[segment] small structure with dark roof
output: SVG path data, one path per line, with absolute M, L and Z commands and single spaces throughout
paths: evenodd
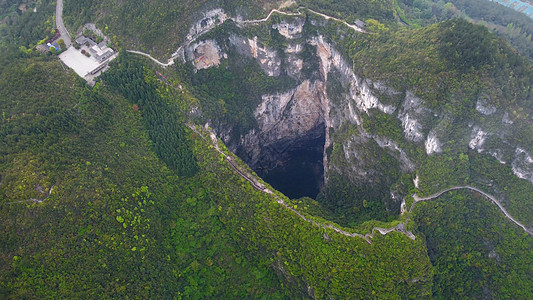
M 91 39 L 82 35 L 77 38 L 76 39 L 76 43 L 81 46 L 82 45 L 87 45 L 87 47 L 91 47 L 97 44 Z
M 366 23 L 365 22 L 360 20 L 361 19 L 357 19 L 355 22 L 355 25 L 360 28 L 363 29 L 366 27 Z

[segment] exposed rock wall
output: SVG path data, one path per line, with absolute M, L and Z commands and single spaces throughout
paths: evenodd
M 264 171 L 284 163 L 284 153 L 323 136 L 325 141 L 323 147 L 324 181 L 328 181 L 328 173 L 336 172 L 351 180 L 356 185 L 371 185 L 381 177 L 386 170 L 380 169 L 379 164 L 381 157 L 388 155 L 395 159 L 401 172 L 414 172 L 421 159 L 413 154 L 413 148 L 401 149 L 407 144 L 419 147 L 429 156 L 441 154 L 456 146 L 448 142 L 453 139 L 461 147 L 494 156 L 501 164 L 511 163 L 514 174 L 520 178 L 533 182 L 533 160 L 527 150 L 511 144 L 507 139 L 513 129 L 514 122 L 509 112 L 498 108 L 497 103 L 481 93 L 471 112 L 478 114 L 481 121 L 485 118 L 493 120 L 493 127 L 487 127 L 476 120 L 458 130 L 465 133 L 458 137 L 450 128 L 456 122 L 441 108 L 429 108 L 424 101 L 408 90 L 399 92 L 383 83 L 363 78 L 354 72 L 354 68 L 324 36 L 304 36 L 305 19 L 296 17 L 292 17 L 271 26 L 287 39 L 282 53 L 263 44 L 261 38 L 242 36 L 230 32 L 226 45 L 218 45 L 215 41 L 209 40 L 196 43 L 186 49 L 188 60 L 192 60 L 197 69 L 215 67 L 225 58 L 225 47 L 232 47 L 238 53 L 255 59 L 267 76 L 287 75 L 297 80 L 297 85 L 285 92 L 261 95 L 261 101 L 254 113 L 258 127 L 242 135 L 235 145 L 230 143 L 230 148 L 237 151 L 251 167 L 260 166 Z M 391 115 L 399 120 L 405 141 L 400 142 L 389 137 L 370 134 L 363 121 L 378 114 Z M 227 17 L 223 11 L 214 10 L 205 14 L 204 18 L 191 29 L 191 36 L 198 35 Z M 328 95 L 328 89 L 333 81 L 341 83 L 342 91 L 336 91 L 334 95 Z M 335 143 L 339 154 L 332 162 L 328 151 Z M 219 132 L 225 141 L 230 142 L 230 126 Z M 317 67 L 310 76 L 306 67 L 310 60 Z M 356 129 L 348 135 L 340 135 L 348 124 Z M 197 60 L 206 54 L 214 59 L 202 63 Z M 314 56 L 303 52 L 309 47 L 314 48 Z
M 279 76 L 281 73 L 281 60 L 278 54 L 275 50 L 267 48 L 259 42 L 257 36 L 251 39 L 235 35 L 230 35 L 229 41 L 236 49 L 239 54 L 251 57 L 257 60 L 257 61 L 265 73 L 269 76 Z
M 323 83 L 319 81 L 313 82 L 305 80 L 296 88 L 282 94 L 263 95 L 261 103 L 254 113 L 258 123 L 258 130 L 252 130 L 242 138 L 240 144 L 242 151 L 247 153 L 247 161 L 253 166 L 261 164 L 264 168 L 276 166 L 280 156 L 286 150 L 308 139 L 316 139 L 318 134 L 323 136 L 324 132 L 317 132 L 317 128 L 323 128 L 325 121 L 325 114 L 326 100 Z
M 277 24 L 273 24 L 273 29 L 277 29 L 279 33 L 283 36 L 288 39 L 293 39 L 301 37 L 302 31 L 303 33 L 303 28 L 305 21 L 301 18 L 296 18 L 295 20 L 291 22 L 283 21 Z
M 523 149 L 518 147 L 515 152 L 515 157 L 512 163 L 512 169 L 514 174 L 518 177 L 529 181 L 533 183 L 533 158 L 530 153 Z
M 426 138 L 425 145 L 426 153 L 429 155 L 436 153 L 442 153 L 441 144 L 434 131 L 431 131 L 428 135 L 427 140 Z
M 215 9 L 203 12 L 201 17 L 198 21 L 191 25 L 189 32 L 186 37 L 186 41 L 191 41 L 196 38 L 200 35 L 212 29 L 216 26 L 222 23 L 228 19 L 228 17 L 224 10 L 219 8 L 220 9 Z
M 193 44 L 186 48 L 187 59 L 188 58 L 194 66 L 196 70 L 204 69 L 220 65 L 222 59 L 227 58 L 227 54 L 222 52 L 222 51 L 218 44 L 213 40 L 206 40 Z

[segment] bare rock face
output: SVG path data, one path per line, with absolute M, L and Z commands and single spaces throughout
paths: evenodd
M 405 99 L 398 115 L 398 117 L 402 122 L 405 137 L 409 140 L 416 142 L 421 142 L 424 138 L 422 131 L 422 124 L 419 120 L 423 115 L 428 113 L 429 111 L 424 108 L 422 100 L 414 96 L 411 92 L 407 92 Z
M 302 32 L 303 32 L 303 27 L 305 22 L 302 18 L 298 18 L 291 22 L 283 21 L 278 24 L 274 24 L 272 27 L 273 29 L 277 29 L 279 33 L 283 36 L 288 39 L 294 39 L 300 37 Z
M 533 183 L 533 158 L 530 153 L 523 149 L 518 147 L 515 152 L 515 157 L 512 163 L 512 169 L 514 174 L 518 177 L 529 181 Z
M 319 81 L 313 82 L 306 80 L 296 88 L 281 94 L 263 95 L 261 104 L 257 107 L 255 114 L 259 127 L 258 131 L 253 130 L 242 138 L 240 145 L 247 154 L 249 163 L 253 166 L 261 165 L 265 169 L 272 168 L 281 163 L 280 159 L 285 151 L 307 141 L 317 139 L 324 135 L 324 110 L 325 96 L 323 83 Z
M 322 35 L 308 40 L 309 44 L 316 46 L 321 68 L 320 69 L 324 81 L 328 81 L 328 74 L 334 70 L 339 72 L 341 79 L 349 84 L 349 95 L 351 100 L 354 100 L 359 111 L 368 112 L 370 109 L 375 108 L 385 113 L 390 114 L 395 111 L 395 107 L 381 103 L 372 90 L 373 82 L 369 80 L 365 80 L 356 75 L 353 71 L 351 64 L 348 64 L 338 51 L 334 49 L 334 47 L 325 41 Z
M 382 84 L 361 78 L 354 73 L 352 68 L 332 46 L 320 36 L 308 40 L 307 43 L 315 47 L 319 71 L 319 78 L 314 80 L 303 78 L 301 73 L 303 61 L 298 55 L 304 47 L 300 44 L 289 44 L 285 50 L 285 60 L 279 63 L 283 68 L 277 68 L 278 63 L 276 59 L 278 55 L 262 48 L 257 41 L 236 37 L 232 37 L 232 45 L 240 45 L 240 53 L 254 57 L 259 57 L 258 52 L 264 51 L 273 63 L 261 65 L 267 74 L 274 75 L 283 70 L 290 76 L 302 79 L 301 83 L 295 88 L 286 92 L 262 96 L 262 100 L 255 112 L 258 128 L 250 131 L 240 139 L 239 152 L 252 167 L 268 170 L 282 164 L 286 153 L 311 141 L 325 139 L 319 151 L 323 151 L 323 165 L 326 182 L 328 172 L 337 172 L 345 175 L 354 182 L 365 182 L 370 183 L 381 176 L 381 171 L 374 167 L 380 157 L 375 153 L 370 155 L 363 150 L 370 144 L 398 160 L 400 168 L 407 172 L 414 170 L 415 166 L 404 150 L 399 147 L 397 143 L 383 136 L 375 136 L 368 134 L 363 126 L 361 114 L 367 114 L 374 109 L 387 114 L 393 114 L 398 108 L 381 102 L 374 92 L 390 95 L 398 95 L 399 93 Z M 342 169 L 335 165 L 329 166 L 326 151 L 331 145 L 330 132 L 340 130 L 346 124 L 353 124 L 357 129 L 357 134 L 344 140 L 336 142 L 341 144 L 344 163 Z M 333 104 L 326 93 L 329 80 L 340 80 L 345 88 L 346 93 L 342 95 L 343 101 Z M 425 112 L 421 101 L 409 93 L 401 110 L 406 114 L 410 113 L 414 116 Z M 425 139 L 419 129 L 415 128 L 417 141 Z M 332 73 L 336 74 L 334 79 L 330 79 Z
M 279 76 L 281 72 L 281 60 L 278 54 L 275 50 L 267 48 L 259 42 L 257 36 L 252 39 L 235 35 L 231 35 L 229 38 L 230 43 L 235 47 L 238 53 L 247 56 L 251 57 L 256 59 L 259 64 L 264 72 L 269 76 Z
M 261 101 L 254 111 L 257 127 L 235 139 L 237 131 L 228 124 L 218 130 L 219 136 L 256 171 L 265 172 L 286 164 L 295 150 L 309 148 L 322 154 L 323 179 L 326 184 L 329 174 L 335 173 L 360 186 L 367 185 L 370 190 L 374 184 L 386 176 L 387 170 L 379 166 L 382 157 L 390 158 L 388 165 L 397 164 L 398 172 L 414 172 L 420 161 L 408 147 L 419 147 L 428 156 L 436 156 L 457 146 L 493 156 L 502 164 L 510 163 L 514 174 L 520 178 L 533 182 L 533 159 L 528 151 L 508 141 L 507 137 L 514 127 L 513 115 L 498 106 L 497 99 L 491 99 L 482 93 L 472 111 L 482 119 L 491 120 L 463 125 L 455 136 L 450 127 L 455 125 L 452 114 L 434 107 L 430 109 L 426 103 L 409 90 L 400 92 L 382 83 L 363 78 L 354 72 L 353 62 L 346 60 L 324 36 L 306 36 L 304 32 L 305 18 L 291 17 L 272 25 L 286 40 L 284 49 L 275 49 L 265 44 L 256 36 L 251 37 L 230 33 L 225 42 L 210 40 L 199 41 L 185 48 L 186 59 L 198 69 L 216 67 L 232 52 L 255 59 L 265 74 L 272 77 L 287 76 L 295 80 L 296 84 L 292 89 L 261 95 Z M 400 122 L 403 134 L 396 138 L 370 133 L 364 123 L 377 115 L 388 115 Z M 214 10 L 205 13 L 200 21 L 193 26 L 188 38 L 197 37 L 228 18 L 222 10 Z M 382 186 L 389 189 L 391 182 L 382 182 Z M 394 190 L 386 193 L 398 195 Z M 335 90 L 329 90 L 333 85 L 337 86 Z M 242 21 L 241 28 L 246 26 Z
M 191 26 L 189 32 L 186 37 L 186 41 L 191 41 L 195 38 L 204 33 L 207 32 L 228 19 L 227 15 L 222 8 L 218 8 L 220 9 L 215 9 L 204 12 L 199 20 Z
M 303 59 L 298 55 L 302 52 L 303 48 L 302 44 L 289 44 L 285 50 L 286 58 L 285 68 L 287 75 L 288 75 L 297 80 L 301 80 L 301 72 L 303 68 Z
M 188 58 L 194 66 L 196 70 L 204 69 L 220 65 L 222 59 L 227 57 L 227 54 L 223 53 L 217 43 L 213 40 L 207 40 L 192 44 L 191 46 L 187 47 L 186 52 Z
M 469 143 L 469 147 L 473 150 L 477 150 L 480 154 L 484 149 L 484 145 L 486 140 L 487 132 L 483 131 L 480 127 L 476 126 L 475 126 L 473 130 L 471 135 L 471 139 Z
M 488 100 L 484 98 L 479 98 L 476 104 L 476 110 L 482 114 L 485 115 L 490 115 L 494 114 L 497 110 L 496 106 L 490 105 Z
M 435 132 L 436 131 L 431 131 L 428 135 L 427 140 L 426 138 L 425 145 L 426 153 L 429 155 L 436 153 L 442 153 L 441 144 Z

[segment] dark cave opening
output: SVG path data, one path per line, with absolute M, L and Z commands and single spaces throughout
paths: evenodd
M 320 125 L 308 134 L 293 141 L 282 143 L 284 147 L 278 147 L 274 146 L 264 152 L 271 152 L 267 155 L 263 157 L 267 160 L 275 159 L 273 167 L 269 168 L 264 168 L 258 167 L 256 171 L 264 180 L 291 199 L 295 199 L 305 197 L 316 198 L 323 185 L 324 177 L 323 157 L 325 140 L 325 129 L 324 125 Z M 259 160 L 259 165 L 265 165 L 265 161 Z M 285 150 L 279 151 L 272 150 L 280 148 Z

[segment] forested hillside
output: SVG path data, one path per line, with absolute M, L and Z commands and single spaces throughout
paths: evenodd
M 152 1 L 65 0 L 64 19 L 72 33 L 88 22 L 95 22 L 112 40 L 112 47 L 120 53 L 92 87 L 59 61 L 54 51 L 42 53 L 35 48 L 55 35 L 55 1 L 0 1 L 0 278 L 0 299 L 52 298 L 233 299 L 400 299 L 495 298 L 530 299 L 533 295 L 533 196 L 533 68 L 530 61 L 530 23 L 507 10 L 497 11 L 490 3 L 484 24 L 479 1 L 442 3 L 427 0 L 233 1 Z M 320 173 L 317 198 L 290 199 L 257 176 L 246 159 L 271 159 L 278 172 L 287 172 L 286 153 L 294 150 L 302 166 Z M 222 7 L 228 18 L 211 17 L 214 25 L 200 34 L 190 34 L 191 26 L 203 23 L 206 12 Z M 141 50 L 164 61 L 180 47 L 171 67 L 126 50 Z M 315 146 L 319 157 L 310 162 L 297 151 Z M 263 18 L 274 8 L 283 9 L 266 20 L 244 21 Z M 351 25 L 358 19 L 366 21 L 365 29 Z
M 114 1 L 78 0 L 65 1 L 65 21 L 73 32 L 88 22 L 97 22 L 109 36 L 120 36 L 119 40 L 127 47 L 149 52 L 164 58 L 177 49 L 193 23 L 199 19 L 202 11 L 221 7 L 229 13 L 238 13 L 248 18 L 263 16 L 270 9 L 278 7 L 282 0 L 270 1 L 261 0 L 245 1 L 238 1 L 178 0 L 151 1 L 149 5 L 143 0 L 127 1 L 118 4 Z
M 352 23 L 357 19 L 375 18 L 384 21 L 394 21 L 394 6 L 392 0 L 367 1 L 361 0 L 309 1 L 290 1 L 285 0 L 267 1 L 263 0 L 243 1 L 224 1 L 220 0 L 212 1 L 203 0 L 199 1 L 182 0 L 178 1 L 151 1 L 150 5 L 146 5 L 141 1 L 126 1 L 117 5 L 115 1 L 77 0 L 65 1 L 65 21 L 73 32 L 85 23 L 95 21 L 105 29 L 109 36 L 118 35 L 125 46 L 151 53 L 159 57 L 166 57 L 180 46 L 193 23 L 200 19 L 202 14 L 211 9 L 222 8 L 228 14 L 232 16 L 238 15 L 245 19 L 258 19 L 267 15 L 272 9 L 277 8 L 282 4 L 294 8 L 301 6 L 317 10 L 338 17 L 345 18 Z
M 277 298 L 311 292 L 318 298 L 328 294 L 362 297 L 375 294 L 392 293 L 398 296 L 427 294 L 430 290 L 431 269 L 422 241 L 412 241 L 398 234 L 376 239 L 370 246 L 365 240 L 342 237 L 306 223 L 242 180 L 209 148 L 202 138 L 183 128 L 180 137 L 184 148 L 193 151 L 198 163 L 198 173 L 189 179 L 179 176 L 181 169 L 174 169 L 174 160 L 168 160 L 158 137 L 145 133 L 151 128 L 150 119 L 153 113 L 148 104 L 142 105 L 148 91 L 157 89 L 151 100 L 170 95 L 165 87 L 156 83 L 152 72 L 124 55 L 104 82 L 91 90 L 72 75 L 66 75 L 54 59 L 31 57 L 14 60 L 2 70 L 2 106 L 2 201 L 2 249 L 1 292 L 5 298 L 34 297 L 123 297 L 127 296 L 160 297 L 236 297 L 251 296 Z M 119 85 L 113 78 L 128 78 L 138 84 L 123 91 L 130 102 L 108 88 Z M 183 98 L 174 94 L 174 98 L 165 98 L 169 106 L 181 107 Z M 27 79 L 35 83 L 34 88 L 26 89 L 21 86 Z M 165 147 L 173 146 L 173 140 L 164 139 Z M 174 114 L 177 122 L 183 126 L 183 120 Z
M 482 25 L 486 26 L 506 39 L 524 56 L 533 59 L 533 21 L 524 14 L 517 12 L 512 9 L 503 6 L 495 2 L 484 0 L 453 0 L 445 3 L 441 1 L 425 0 L 421 1 L 399 0 L 397 5 L 400 9 L 400 17 L 412 27 L 426 26 L 432 23 L 443 21 L 453 18 L 465 18 Z

